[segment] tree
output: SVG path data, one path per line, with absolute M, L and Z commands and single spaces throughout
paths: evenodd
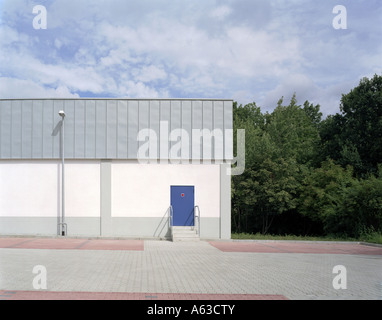
M 332 159 L 322 163 L 322 167 L 312 170 L 310 174 L 306 176 L 302 185 L 302 191 L 299 201 L 299 211 L 312 219 L 321 223 L 325 234 L 339 234 L 354 237 L 359 237 L 363 232 L 371 230 L 378 231 L 382 231 L 382 175 L 376 177 L 372 175 L 365 179 L 359 179 L 353 176 L 353 169 L 350 165 L 346 168 L 334 163 Z
M 328 118 L 321 127 L 320 132 L 322 140 L 322 149 L 325 156 L 333 159 L 344 166 L 349 165 L 353 166 L 357 175 L 364 177 L 369 173 L 376 174 L 378 166 L 382 161 L 382 76 L 375 75 L 372 79 L 364 78 L 360 81 L 359 85 L 353 89 L 347 94 L 343 94 L 340 107 L 341 113 Z
M 318 128 L 321 122 L 322 118 L 322 114 L 320 111 L 320 105 L 314 105 L 309 103 L 309 101 L 305 101 L 303 105 L 304 106 L 303 109 L 306 115 L 310 118 L 313 125 L 317 128 Z
M 247 223 L 248 217 L 252 215 L 253 209 L 247 205 L 246 195 L 243 193 L 242 182 L 248 179 L 247 174 L 247 167 L 256 162 L 255 158 L 260 154 L 258 151 L 258 142 L 263 133 L 265 121 L 264 117 L 259 108 L 255 103 L 251 103 L 244 106 L 239 106 L 234 101 L 233 108 L 234 147 L 234 150 L 237 150 L 237 129 L 245 129 L 245 149 L 246 169 L 242 175 L 232 176 L 232 224 L 235 231 L 242 232 L 242 226 L 245 225 L 245 230 L 248 229 Z
M 282 98 L 279 102 L 278 105 L 272 113 L 267 118 L 266 130 L 278 148 L 279 156 L 285 158 L 294 158 L 298 164 L 307 164 L 307 165 L 315 159 L 317 147 L 320 139 L 318 129 L 315 124 L 318 116 L 317 113 L 314 117 L 313 110 L 310 115 L 307 111 L 296 104 L 296 97 L 294 94 L 288 106 L 282 106 Z M 315 106 L 319 109 L 319 106 Z
M 242 180 L 240 184 L 240 188 L 244 201 L 245 205 L 254 209 L 254 213 L 262 222 L 261 233 L 266 234 L 269 230 L 275 217 L 286 211 L 296 207 L 296 195 L 299 184 L 295 177 L 297 173 L 298 169 L 295 162 L 291 159 L 285 159 L 281 158 L 273 160 L 269 157 L 255 167 L 248 168 L 246 174 L 246 179 Z
M 258 107 L 254 103 L 243 107 L 234 105 L 234 129 L 246 129 L 246 168 L 243 174 L 232 178 L 233 193 L 232 206 L 233 227 L 240 232 L 244 226 L 245 231 L 260 231 L 264 233 L 268 233 L 275 218 L 286 212 L 296 208 L 299 187 L 307 164 L 315 158 L 315 152 L 319 139 L 318 129 L 315 125 L 313 119 L 298 105 L 295 94 L 288 106 L 282 106 L 283 99 L 280 99 L 276 108 L 271 114 L 267 113 L 263 115 Z M 319 108 L 313 108 L 311 114 L 318 113 Z
M 322 223 L 325 233 L 337 233 L 341 228 L 337 223 L 338 206 L 340 206 L 346 189 L 354 183 L 352 168 L 348 167 L 346 170 L 339 165 L 337 165 L 331 160 L 323 162 L 321 167 L 311 170 L 310 174 L 306 176 L 302 184 L 302 191 L 300 197 L 299 211 L 304 215 L 310 217 L 313 221 L 317 221 Z
M 340 233 L 356 237 L 366 230 L 382 231 L 382 174 L 378 175 L 378 168 L 382 166 L 382 76 L 375 75 L 372 79 L 363 78 L 357 87 L 342 96 L 340 109 L 341 113 L 330 115 L 323 121 L 319 105 L 312 104 L 307 101 L 300 107 L 294 94 L 288 106 L 283 104 L 283 97 L 279 100 L 273 112 L 263 114 L 254 102 L 244 106 L 234 103 L 234 136 L 237 129 L 245 129 L 246 143 L 246 168 L 242 175 L 232 177 L 232 223 L 234 230 L 239 231 L 268 233 L 274 230 L 290 230 L 291 223 L 286 217 L 293 217 L 293 223 L 302 223 L 303 227 L 298 230 L 312 230 L 316 234 Z M 290 225 L 280 227 L 282 223 Z

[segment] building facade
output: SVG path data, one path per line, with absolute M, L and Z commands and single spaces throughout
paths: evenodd
M 61 234 L 61 223 L 65 221 L 65 236 L 156 238 L 169 238 L 171 224 L 191 226 L 196 223 L 193 215 L 196 205 L 200 212 L 200 237 L 207 239 L 229 239 L 231 232 L 231 179 L 229 172 L 233 156 L 232 100 L 180 99 L 4 99 L 0 101 L 0 235 L 40 235 L 53 236 Z M 65 118 L 59 115 L 60 110 L 65 112 Z M 182 206 L 188 201 L 188 208 Z

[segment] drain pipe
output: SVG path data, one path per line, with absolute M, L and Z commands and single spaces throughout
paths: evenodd
M 58 112 L 62 119 L 61 132 L 61 146 L 62 166 L 62 178 L 61 176 L 62 182 L 61 190 L 62 192 L 62 210 L 61 215 L 62 213 L 61 221 L 60 226 L 61 224 L 61 235 L 64 236 L 66 235 L 67 227 L 66 223 L 65 222 L 65 164 L 64 143 L 65 143 L 64 136 L 64 124 L 65 112 L 62 110 Z

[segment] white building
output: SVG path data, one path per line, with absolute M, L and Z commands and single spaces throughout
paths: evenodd
M 200 213 L 200 237 L 207 239 L 229 239 L 231 232 L 231 178 L 227 171 L 233 159 L 232 122 L 232 100 L 176 99 L 134 99 L 2 99 L 0 103 L 0 235 L 43 235 L 52 236 L 64 234 L 70 236 L 134 237 L 143 238 L 171 238 L 171 226 L 199 226 L 199 219 L 193 215 Z M 58 114 L 61 110 L 65 112 L 64 119 Z

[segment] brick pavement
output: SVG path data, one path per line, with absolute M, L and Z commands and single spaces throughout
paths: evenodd
M 32 296 L 41 299 L 149 299 L 196 299 L 200 298 L 213 299 L 273 299 L 382 299 L 382 261 L 379 248 L 350 243 L 348 247 L 333 243 L 323 251 L 313 244 L 273 242 L 255 246 L 253 242 L 220 241 L 212 242 L 177 242 L 146 240 L 115 240 L 2 238 L 0 242 L 0 299 L 31 299 Z M 347 271 L 347 290 L 334 290 L 332 283 L 335 276 L 332 268 L 337 265 L 344 265 Z M 47 289 L 36 290 L 32 285 L 36 275 L 32 272 L 35 265 L 45 266 L 47 274 Z M 314 246 L 316 253 L 310 253 Z M 235 252 L 231 252 L 235 244 Z
M 230 300 L 228 301 L 237 300 L 288 300 L 284 296 L 280 295 L 243 294 L 207 294 L 173 293 L 140 293 L 118 292 L 62 292 L 40 291 L 20 291 L 0 290 L 0 300 L 146 300 L 144 301 L 151 300 Z
M 371 246 L 355 243 L 341 243 L 319 242 L 302 242 L 268 241 L 264 242 L 260 241 L 234 241 L 230 242 L 226 241 L 210 241 L 211 245 L 224 252 L 251 252 L 258 253 L 262 252 L 269 253 L 300 253 L 323 254 L 339 254 L 372 255 L 382 255 L 382 246 Z
M 0 238 L 0 248 L 10 248 L 33 249 L 65 249 L 96 250 L 138 250 L 142 251 L 144 248 L 144 240 L 130 240 L 123 239 L 119 240 L 109 239 L 87 239 L 65 238 L 11 238 Z

